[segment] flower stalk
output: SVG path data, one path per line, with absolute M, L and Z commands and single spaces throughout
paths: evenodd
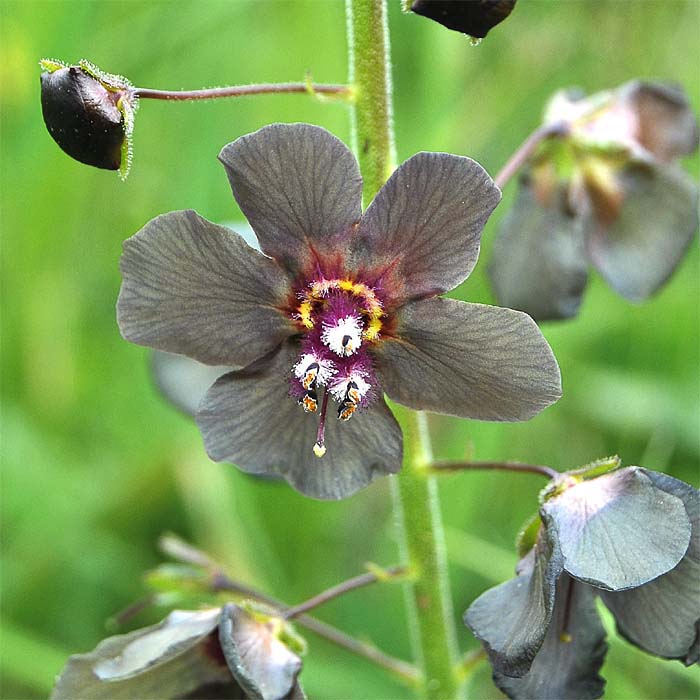
M 462 471 L 487 470 L 494 470 L 536 474 L 551 479 L 559 477 L 560 473 L 550 467 L 543 465 L 536 465 L 517 462 L 467 461 L 434 461 L 429 466 L 430 471 L 437 474 L 444 473 L 450 473 Z
M 404 567 L 394 567 L 376 572 L 371 572 L 342 583 L 295 607 L 291 607 L 277 599 L 230 577 L 219 564 L 202 551 L 174 535 L 163 535 L 159 542 L 160 549 L 166 554 L 181 562 L 206 569 L 209 575 L 208 588 L 212 593 L 227 592 L 256 600 L 280 611 L 281 616 L 288 619 L 292 616 L 297 623 L 319 636 L 336 645 L 364 658 L 394 675 L 409 686 L 416 686 L 419 680 L 419 674 L 415 667 L 401 659 L 386 654 L 371 643 L 363 641 L 351 636 L 332 626 L 306 614 L 307 606 L 313 600 L 318 605 L 331 599 L 329 596 L 318 602 L 319 597 L 343 586 L 347 587 L 339 595 L 355 588 L 377 581 L 386 580 L 406 574 Z M 136 614 L 152 601 L 152 596 L 147 600 L 137 601 L 138 609 L 132 610 L 136 606 L 131 606 L 114 618 L 120 623 Z M 366 579 L 371 578 L 358 584 L 357 579 Z
M 535 130 L 519 147 L 494 178 L 495 184 L 502 189 L 534 153 L 540 144 L 544 141 L 550 138 L 563 138 L 569 133 L 569 125 L 565 122 L 555 122 L 557 123 L 546 124 Z
M 396 580 L 408 574 L 406 567 L 400 566 L 395 566 L 375 572 L 369 572 L 354 577 L 323 591 L 315 596 L 299 604 L 284 611 L 282 618 L 289 620 L 293 619 L 349 592 L 380 581 Z
M 419 696 L 428 700 L 458 698 L 460 690 L 456 670 L 458 663 L 455 625 L 448 588 L 445 548 L 435 479 L 427 470 L 432 459 L 424 415 L 394 406 L 395 411 L 405 436 L 403 469 L 393 483 L 392 490 L 402 556 L 413 575 L 406 585 L 406 602 L 415 661 L 422 673 L 424 683 L 418 688 Z M 386 0 L 347 0 L 350 82 L 354 85 L 356 98 L 353 111 L 353 140 L 364 182 L 363 201 L 371 201 L 392 172 L 395 157 L 391 96 L 391 69 Z
M 259 95 L 301 93 L 324 96 L 351 101 L 352 97 L 352 90 L 348 85 L 332 84 L 318 84 L 310 82 L 289 82 L 285 83 L 267 83 L 229 86 L 225 87 L 205 89 L 175 91 L 133 87 L 130 92 L 132 96 L 141 99 L 153 99 L 171 101 L 181 101 L 204 100 L 223 98 L 232 98 Z

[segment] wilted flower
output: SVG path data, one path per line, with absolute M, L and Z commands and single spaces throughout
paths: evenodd
M 76 65 L 69 66 L 59 61 L 44 59 L 39 63 L 43 70 L 41 77 L 41 94 L 43 118 L 49 132 L 61 149 L 76 160 L 102 169 L 119 170 L 123 179 L 128 174 L 131 158 L 131 137 L 137 102 L 132 90 L 132 85 L 123 77 L 106 73 L 83 59 Z
M 123 700 L 186 698 L 245 700 L 291 700 L 305 697 L 297 679 L 303 664 L 297 653 L 304 645 L 280 618 L 260 612 L 248 611 L 234 604 L 197 611 L 174 611 L 160 624 L 103 640 L 91 653 L 72 656 L 57 680 L 51 700 Z
M 535 156 L 521 179 L 518 200 L 503 222 L 494 247 L 489 273 L 499 302 L 526 311 L 539 320 L 571 317 L 577 313 L 588 277 L 588 263 L 592 264 L 618 293 L 632 301 L 643 301 L 659 289 L 678 266 L 698 227 L 698 187 L 676 162 L 680 156 L 692 153 L 698 147 L 698 125 L 682 90 L 674 85 L 632 81 L 615 90 L 585 98 L 570 91 L 556 94 L 547 109 L 545 123 L 565 125 L 569 135 L 548 140 Z
M 154 219 L 124 245 L 118 319 L 124 338 L 155 348 L 186 355 L 206 364 L 245 367 L 220 377 L 202 400 L 196 417 L 211 459 L 232 462 L 252 473 L 280 473 L 301 492 L 319 498 L 341 498 L 358 490 L 378 475 L 399 471 L 402 455 L 402 433 L 383 399 L 383 392 L 409 407 L 486 420 L 525 420 L 560 397 L 560 372 L 548 345 L 529 316 L 505 309 L 434 297 L 462 282 L 476 264 L 482 227 L 501 196 L 486 172 L 471 159 L 438 153 L 420 153 L 401 165 L 362 215 L 362 182 L 355 158 L 339 140 L 318 126 L 275 124 L 227 145 L 220 154 L 237 200 L 259 239 L 262 255 L 226 228 L 210 223 L 191 211 L 170 213 Z M 332 399 L 338 420 L 326 420 Z
M 602 696 L 604 681 L 598 674 L 606 652 L 605 633 L 594 605 L 597 594 L 614 615 L 620 635 L 645 651 L 666 658 L 681 659 L 687 666 L 698 661 L 700 610 L 700 492 L 688 484 L 666 475 L 634 466 L 598 475 L 602 469 L 596 466 L 562 475 L 544 491 L 538 520 L 527 530 L 531 548 L 518 564 L 517 577 L 482 594 L 468 609 L 464 620 L 485 646 L 492 664 L 495 683 L 511 698 L 566 699 L 583 700 Z
M 414 0 L 410 7 L 413 12 L 438 22 L 447 28 L 458 31 L 479 39 L 485 37 L 488 31 L 508 17 L 514 7 L 516 0 Z

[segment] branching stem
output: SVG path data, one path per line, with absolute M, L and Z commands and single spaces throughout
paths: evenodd
M 380 573 L 369 572 L 354 577 L 323 591 L 317 595 L 293 607 L 287 609 L 282 616 L 286 619 L 293 619 L 353 590 L 381 581 L 385 581 L 399 578 L 407 574 L 408 570 L 403 566 L 396 566 L 384 570 Z
M 535 151 L 538 146 L 546 139 L 555 137 L 560 138 L 565 137 L 569 131 L 569 125 L 563 121 L 542 126 L 534 131 L 519 147 L 495 177 L 494 181 L 497 186 L 502 189 Z
M 376 664 L 397 676 L 409 685 L 415 685 L 419 682 L 420 676 L 419 671 L 412 665 L 402 660 L 384 653 L 372 644 L 357 639 L 311 616 L 298 612 L 293 615 L 296 622 L 321 637 Z M 211 587 L 214 592 L 221 591 L 228 591 L 244 595 L 264 603 L 280 611 L 282 617 L 289 617 L 288 612 L 295 610 L 275 598 L 230 579 L 225 573 L 219 570 L 212 578 Z
M 280 611 L 281 616 L 290 617 L 286 613 L 295 609 L 273 597 L 229 577 L 220 565 L 205 553 L 173 534 L 167 534 L 160 538 L 159 544 L 162 551 L 180 562 L 203 568 L 209 573 L 209 588 L 213 593 L 222 592 L 230 592 L 262 602 Z M 408 685 L 415 686 L 421 681 L 419 671 L 409 663 L 384 653 L 371 644 L 357 639 L 315 618 L 298 611 L 294 617 L 297 623 L 334 644 L 360 656 L 385 669 L 395 675 Z M 388 576 L 398 576 L 407 572 L 398 573 L 398 568 L 386 570 Z M 382 580 L 382 574 L 366 574 L 374 576 L 373 580 Z
M 470 461 L 449 461 L 445 460 L 432 462 L 429 467 L 430 471 L 434 473 L 446 473 L 462 471 L 479 470 L 496 470 L 537 474 L 545 477 L 549 479 L 557 478 L 561 474 L 550 467 L 543 465 L 536 465 L 510 461 L 504 462 L 478 461 L 474 462 Z

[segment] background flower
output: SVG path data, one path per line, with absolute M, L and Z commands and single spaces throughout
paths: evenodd
M 598 674 L 606 653 L 605 633 L 595 609 L 595 595 L 600 596 L 615 617 L 619 629 L 630 642 L 651 653 L 668 658 L 678 658 L 688 665 L 698 662 L 698 626 L 700 622 L 700 492 L 688 484 L 659 473 L 633 466 L 597 476 L 598 468 L 565 474 L 544 491 L 540 514 L 542 524 L 533 547 L 520 562 L 516 578 L 485 592 L 469 607 L 464 620 L 486 647 L 493 668 L 494 682 L 511 698 L 596 698 L 602 695 L 605 682 Z
M 641 302 L 656 292 L 669 278 L 684 255 L 698 228 L 698 188 L 675 161 L 698 148 L 698 125 L 684 93 L 676 85 L 632 81 L 615 90 L 586 98 L 574 91 L 557 92 L 546 109 L 545 122 L 569 124 L 569 135 L 545 142 L 521 178 L 518 199 L 501 226 L 490 264 L 490 277 L 500 302 L 526 311 L 539 320 L 571 317 L 577 313 L 588 277 L 587 267 L 591 263 L 615 290 L 630 301 Z
M 233 603 L 222 607 L 196 611 L 173 611 L 161 624 L 106 639 L 92 652 L 72 656 L 57 681 L 51 700 L 120 700 L 134 700 L 152 698 L 226 698 L 230 700 L 298 700 L 305 697 L 297 679 L 301 669 L 301 659 L 278 638 L 280 621 L 273 617 L 256 616 Z

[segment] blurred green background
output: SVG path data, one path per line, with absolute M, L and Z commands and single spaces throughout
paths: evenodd
M 345 10 L 341 1 L 14 2 L 2 1 L 0 80 L 2 196 L 2 697 L 44 698 L 68 654 L 93 648 L 106 633 L 105 620 L 144 593 L 143 573 L 161 561 L 154 541 L 166 529 L 183 535 L 227 564 L 236 576 L 293 604 L 361 570 L 365 560 L 391 564 L 397 557 L 387 480 L 381 481 L 343 503 L 310 502 L 282 484 L 253 480 L 230 466 L 208 462 L 195 427 L 158 397 L 148 371 L 148 351 L 120 339 L 114 316 L 121 242 L 156 214 L 190 206 L 215 222 L 241 217 L 216 156 L 223 144 L 272 121 L 310 121 L 350 140 L 347 108 L 296 95 L 190 104 L 143 103 L 136 122 L 134 167 L 127 181 L 69 160 L 48 136 L 41 119 L 37 60 L 45 56 L 74 62 L 83 57 L 142 86 L 177 89 L 263 81 L 300 80 L 308 70 L 317 82 L 346 80 Z M 575 84 L 594 92 L 636 77 L 671 78 L 683 83 L 697 112 L 700 3 L 671 1 L 520 1 L 511 17 L 476 48 L 462 36 L 418 16 L 402 16 L 398 0 L 390 2 L 397 144 L 400 161 L 420 150 L 443 150 L 475 157 L 493 174 L 538 123 L 545 100 L 554 90 Z M 664 290 L 645 306 L 631 306 L 593 276 L 578 320 L 543 327 L 562 367 L 565 395 L 559 403 L 525 425 L 495 425 L 431 416 L 435 454 L 442 458 L 519 459 L 566 469 L 611 453 L 698 485 L 698 243 Z M 445 477 L 441 483 L 456 617 L 485 589 L 510 576 L 516 560 L 512 544 L 519 526 L 535 509 L 540 480 L 533 476 L 470 473 Z M 310 649 L 302 679 L 310 698 L 402 698 L 409 693 L 366 662 L 309 634 Z M 698 671 L 648 657 L 612 636 L 606 666 L 609 699 L 697 698 Z M 317 616 L 400 657 L 410 654 L 399 585 L 385 585 L 355 593 L 320 610 Z M 455 295 L 473 301 L 493 301 L 484 274 L 496 226 L 514 197 L 513 183 L 485 230 L 482 263 Z M 483 663 L 470 681 L 473 698 L 500 698 Z M 459 624 L 462 649 L 476 649 L 475 639 Z M 152 623 L 162 612 L 143 612 L 130 626 Z M 697 173 L 697 156 L 685 164 Z

